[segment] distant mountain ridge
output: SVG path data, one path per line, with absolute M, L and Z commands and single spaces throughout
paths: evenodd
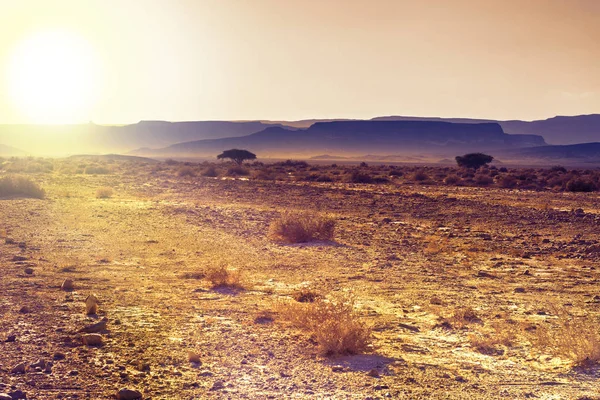
M 350 121 L 317 122 L 306 129 L 291 130 L 280 127 L 271 127 L 247 136 L 231 138 L 204 140 L 181 143 L 155 150 L 142 149 L 132 154 L 150 156 L 204 156 L 213 155 L 230 148 L 244 148 L 263 156 L 290 155 L 312 156 L 317 154 L 330 153 L 344 155 L 368 152 L 373 153 L 379 152 L 388 153 L 392 151 L 399 153 L 416 152 L 436 152 L 442 154 L 453 154 L 458 151 L 479 151 L 517 147 L 546 145 L 542 136 L 530 135 L 507 135 L 498 123 L 464 124 L 435 121 L 371 121 L 359 120 Z
M 9 146 L 1 144 L 0 145 L 0 156 L 7 157 L 11 157 L 24 156 L 28 154 L 25 151 Z
M 203 139 L 243 136 L 257 132 L 271 126 L 281 126 L 277 124 L 268 124 L 256 121 L 243 122 L 219 121 L 172 122 L 162 121 L 142 121 L 136 124 L 116 126 L 90 124 L 74 125 L 0 125 L 0 140 L 11 146 L 27 148 L 31 153 L 45 155 L 72 153 L 108 153 L 127 152 L 140 147 L 163 147 L 175 143 Z
M 239 142 L 232 139 L 259 133 L 262 141 L 273 139 L 281 133 L 282 138 L 276 138 L 280 143 L 287 142 L 286 148 L 295 144 L 301 151 L 307 139 L 315 140 L 311 135 L 328 123 L 364 124 L 369 122 L 384 121 L 444 122 L 456 124 L 499 124 L 505 134 L 510 134 L 504 139 L 509 147 L 539 146 L 547 143 L 555 145 L 600 142 L 600 114 L 573 116 L 559 116 L 539 121 L 500 121 L 479 119 L 400 116 L 377 117 L 371 120 L 333 119 L 311 119 L 295 121 L 192 121 L 188 122 L 142 121 L 132 125 L 114 126 L 90 124 L 57 126 L 21 125 L 0 125 L 0 142 L 6 146 L 26 149 L 28 154 L 46 156 L 80 154 L 127 153 L 139 148 L 160 149 L 180 143 L 185 143 L 208 139 L 212 140 L 227 139 L 224 143 L 256 143 L 256 137 Z M 384 147 L 377 132 L 363 131 L 359 135 L 368 135 L 377 146 Z M 390 149 L 370 149 L 370 140 L 364 139 L 365 152 L 388 154 Z M 288 132 L 302 129 L 308 134 L 302 139 L 298 139 Z M 345 135 L 344 139 L 349 145 L 357 140 Z M 416 143 L 407 143 L 406 148 L 412 147 L 420 151 Z M 312 155 L 329 152 L 329 148 L 323 148 Z M 546 139 L 543 144 L 539 142 L 539 135 Z M 327 135 L 340 132 L 321 132 Z M 432 143 L 439 148 L 440 143 Z M 406 138 L 409 142 L 416 139 Z M 393 146 L 400 146 L 399 142 Z M 278 128 L 273 130 L 267 128 Z
M 397 116 L 377 117 L 371 120 L 388 121 L 408 120 L 431 121 L 439 121 L 463 123 L 476 123 L 495 122 L 501 125 L 504 131 L 509 134 L 524 134 L 541 135 L 548 143 L 557 145 L 564 144 L 574 144 L 600 141 L 600 114 L 592 114 L 588 115 L 568 116 L 558 116 L 542 120 L 529 121 L 513 120 L 495 120 L 460 118 L 418 117 Z

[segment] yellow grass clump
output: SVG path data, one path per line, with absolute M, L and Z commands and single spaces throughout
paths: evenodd
M 100 187 L 102 188 L 98 188 L 96 192 L 96 198 L 100 199 L 104 199 L 111 198 L 113 195 L 113 189 L 109 187 Z
M 318 215 L 306 212 L 288 212 L 283 214 L 277 219 L 272 222 L 269 229 L 269 237 L 274 240 L 287 243 L 298 243 L 307 242 L 313 240 L 332 240 L 334 236 L 335 225 L 335 221 L 330 217 Z
M 311 302 L 302 303 L 294 301 L 283 302 L 278 305 L 277 310 L 281 317 L 296 327 L 311 333 L 323 354 L 327 355 L 348 354 L 355 354 L 363 352 L 367 349 L 371 339 L 371 327 L 361 319 L 355 308 L 355 302 L 354 297 L 348 294 L 338 294 L 325 298 L 318 298 Z
M 20 176 L 7 176 L 0 179 L 0 197 L 19 196 L 35 198 L 41 199 L 45 197 L 45 191 L 37 184 L 28 178 Z

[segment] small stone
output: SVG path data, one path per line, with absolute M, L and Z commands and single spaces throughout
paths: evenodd
M 31 309 L 27 306 L 23 306 L 19 311 L 19 313 L 26 314 L 31 313 Z
M 34 368 L 40 368 L 41 370 L 45 369 L 46 365 L 46 364 L 45 360 L 41 359 L 40 359 L 34 363 L 30 364 L 30 368 L 36 369 Z
M 57 352 L 53 354 L 53 359 L 58 361 L 59 360 L 64 360 L 66 357 L 65 353 Z
M 74 290 L 74 287 L 73 280 L 69 279 L 65 279 L 62 284 L 61 286 L 61 290 L 66 291 L 70 291 Z
M 380 377 L 380 374 L 378 370 L 374 368 L 370 370 L 367 375 L 373 377 L 377 378 Z
M 26 267 L 28 268 L 25 268 L 24 273 L 28 275 L 32 275 L 34 273 L 34 269 L 30 267 Z
M 5 244 L 15 244 L 15 240 L 11 238 L 7 237 L 6 239 L 5 237 Z
M 18 364 L 12 368 L 11 373 L 16 374 L 23 374 L 26 372 L 27 368 L 27 367 L 26 363 L 22 363 Z
M 117 395 L 117 399 L 120 400 L 135 400 L 142 399 L 142 393 L 136 390 L 129 389 L 125 388 L 123 388 L 118 391 Z
M 521 287 L 518 287 L 514 289 L 514 293 L 524 293 L 525 291 L 525 289 Z
M 27 397 L 26 393 L 20 390 L 15 390 L 17 391 L 9 392 L 9 396 L 10 396 L 12 400 L 26 400 L 27 398 Z
M 200 355 L 194 352 L 190 351 L 188 351 L 188 358 L 189 362 L 197 364 L 201 364 L 202 362 L 201 363 Z
M 97 333 L 105 331 L 107 326 L 108 319 L 109 318 L 105 317 L 103 319 L 98 322 L 94 324 L 89 325 L 81 329 L 79 332 L 88 333 Z
M 12 400 L 12 398 L 9 394 L 5 393 L 0 393 L 0 400 Z
M 75 376 L 79 375 L 79 372 L 76 370 L 73 370 L 69 371 L 68 375 L 71 376 Z
M 224 388 L 225 386 L 223 382 L 224 381 L 218 380 L 216 381 L 215 381 L 210 390 L 213 391 L 219 390 Z
M 331 372 L 343 372 L 344 370 L 343 366 L 339 365 L 334 365 L 336 366 L 332 366 L 331 370 L 333 371 Z
M 101 346 L 103 343 L 103 339 L 101 335 L 99 334 L 87 334 L 82 336 L 82 340 L 84 345 L 91 346 Z
M 88 315 L 92 315 L 97 314 L 97 312 L 98 298 L 94 295 L 92 294 L 87 297 L 85 301 L 86 305 L 86 314 Z
M 16 335 L 12 334 L 8 335 L 5 341 L 6 342 L 15 342 L 16 340 Z

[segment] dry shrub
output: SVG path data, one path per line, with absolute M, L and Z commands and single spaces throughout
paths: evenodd
M 0 178 L 0 197 L 19 196 L 42 199 L 45 195 L 45 191 L 33 181 L 27 178 L 19 176 L 9 176 Z
M 307 212 L 289 212 L 283 214 L 277 219 L 272 222 L 269 229 L 269 235 L 273 240 L 290 243 L 298 243 L 307 242 L 313 240 L 332 240 L 334 236 L 335 224 L 335 220 L 329 217 L 311 214 Z
M 585 367 L 600 363 L 600 336 L 599 323 L 598 319 L 592 318 L 588 315 L 578 316 L 573 315 L 563 307 L 552 305 L 550 307 L 558 318 L 558 325 L 554 327 L 548 326 L 544 326 L 535 330 L 536 339 L 535 341 L 538 347 L 560 357 L 571 361 L 575 367 Z
M 322 352 L 327 355 L 348 354 L 355 354 L 363 352 L 367 349 L 371 339 L 371 327 L 361 319 L 355 309 L 355 300 L 353 296 L 348 294 L 337 294 L 326 298 L 318 298 L 311 302 L 303 302 L 290 301 L 280 303 L 277 310 L 282 317 L 296 327 L 310 332 Z
M 201 175 L 205 177 L 217 177 L 218 175 L 218 173 L 215 167 L 214 166 L 210 166 L 203 170 L 201 174 Z
M 213 289 L 221 288 L 240 289 L 244 289 L 241 279 L 241 273 L 237 270 L 233 269 L 229 269 L 224 266 L 215 266 L 207 269 L 204 274 L 205 279 L 209 281 Z
M 192 167 L 188 166 L 182 166 L 182 167 L 178 169 L 177 174 L 180 177 L 193 177 L 196 175 L 195 171 Z
M 90 165 L 85 168 L 84 173 L 84 174 L 93 175 L 100 175 L 109 174 L 110 170 L 107 168 L 102 166 Z
M 509 347 L 513 345 L 517 339 L 519 328 L 518 324 L 511 320 L 505 320 L 505 321 L 493 323 L 488 331 L 476 334 L 474 333 L 469 335 L 470 342 L 473 348 L 483 354 L 490 355 L 502 355 L 505 351 L 499 346 Z
M 98 188 L 96 192 L 96 198 L 100 199 L 104 199 L 111 198 L 113 195 L 113 189 L 109 187 L 100 187 L 102 188 Z
M 451 317 L 447 318 L 440 318 L 440 326 L 449 326 L 453 328 L 462 329 L 468 325 L 474 323 L 481 323 L 481 319 L 477 314 L 472 308 L 467 306 L 468 307 L 456 307 Z

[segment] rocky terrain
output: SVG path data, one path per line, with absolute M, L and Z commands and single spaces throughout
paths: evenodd
M 511 189 L 387 183 L 378 185 L 335 182 L 302 182 L 178 176 L 176 166 L 114 162 L 108 174 L 90 175 L 55 171 L 26 175 L 47 191 L 44 199 L 9 197 L 0 200 L 0 399 L 223 399 L 331 398 L 336 399 L 596 399 L 600 390 L 598 315 L 600 310 L 600 199 L 597 193 L 565 193 Z M 311 334 L 289 325 L 279 307 L 303 289 L 324 295 L 350 291 L 356 300 L 356 313 L 372 327 L 371 345 L 363 354 L 323 355 Z M 334 241 L 282 244 L 268 238 L 269 225 L 283 212 L 293 210 L 331 216 L 336 222 Z M 241 287 L 212 287 L 205 271 L 220 264 L 240 272 Z M 96 314 L 86 315 L 86 300 L 98 298 Z

